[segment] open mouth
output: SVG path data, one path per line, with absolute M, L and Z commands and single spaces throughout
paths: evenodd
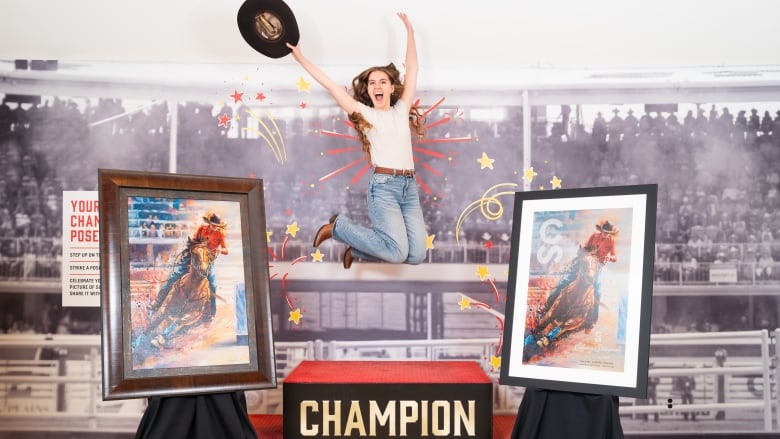
M 382 102 L 384 97 L 384 95 L 382 92 L 378 92 L 374 94 L 375 101 L 378 102 Z

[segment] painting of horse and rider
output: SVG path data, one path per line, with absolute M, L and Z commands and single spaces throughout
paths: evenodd
M 528 282 L 527 309 L 523 342 L 523 362 L 530 364 L 612 370 L 622 370 L 625 339 L 626 309 L 628 294 L 628 270 L 630 262 L 631 209 L 585 209 L 583 210 L 541 211 L 534 214 L 534 227 L 531 242 L 531 261 Z
M 549 190 L 515 192 L 512 241 L 509 269 L 507 301 L 502 344 L 500 378 L 502 384 L 569 392 L 616 395 L 637 398 L 645 398 L 650 341 L 657 196 L 657 184 Z
M 249 350 L 238 328 L 246 328 L 246 307 L 244 295 L 240 294 L 244 281 L 241 228 L 230 224 L 240 224 L 240 204 L 233 201 L 169 198 L 130 197 L 128 209 L 128 220 L 131 310 L 131 343 L 133 369 L 147 369 L 244 364 L 249 361 Z

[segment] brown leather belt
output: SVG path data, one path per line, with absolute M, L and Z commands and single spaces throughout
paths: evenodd
M 386 174 L 390 175 L 397 176 L 413 177 L 415 174 L 415 170 L 411 169 L 412 170 L 407 170 L 387 168 L 377 166 L 374 169 L 374 173 Z

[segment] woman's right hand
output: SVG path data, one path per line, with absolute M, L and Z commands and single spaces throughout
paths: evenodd
M 291 53 L 293 57 L 296 61 L 300 63 L 303 58 L 303 55 L 299 46 L 297 45 L 293 45 L 287 41 L 286 45 L 290 50 L 291 48 Z

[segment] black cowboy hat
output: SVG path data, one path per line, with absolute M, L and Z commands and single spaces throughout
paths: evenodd
M 203 220 L 207 223 L 222 228 L 226 227 L 228 225 L 215 213 L 207 213 L 207 214 L 203 216 Z
M 610 234 L 618 234 L 618 229 L 609 221 L 607 220 L 595 225 L 597 230 Z
M 297 45 L 300 36 L 297 22 L 293 13 L 287 4 L 281 0 L 246 0 L 239 9 L 237 17 L 238 26 L 242 36 L 249 45 L 262 54 L 272 58 L 280 58 L 292 52 L 285 44 Z

